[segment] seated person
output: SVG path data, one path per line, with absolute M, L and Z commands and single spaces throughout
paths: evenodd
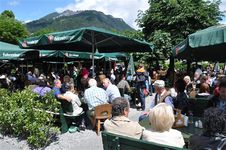
M 218 94 L 213 96 L 210 100 L 208 105 L 210 106 L 208 107 L 216 107 L 218 108 L 222 111 L 226 111 L 226 78 L 222 78 L 219 82 L 220 82 L 219 85 L 219 92 Z
M 186 83 L 185 82 L 183 79 L 178 79 L 175 83 L 174 87 L 175 87 L 177 94 L 177 95 L 174 102 L 175 108 L 182 110 L 182 114 L 187 114 L 188 112 L 188 97 L 186 93 L 185 92 Z
M 128 116 L 129 112 L 129 105 L 130 107 L 128 100 L 122 97 L 118 97 L 112 101 L 112 118 L 110 119 L 108 119 L 104 122 L 104 126 L 105 130 L 112 133 L 130 137 L 133 138 L 140 139 L 144 128 L 140 126 L 138 122 L 134 122 L 130 120 L 129 120 Z
M 226 137 L 221 133 L 224 131 L 225 121 L 226 119 L 222 112 L 217 108 L 211 107 L 207 109 L 206 109 L 204 113 L 203 128 L 203 134 L 201 135 L 192 135 L 189 140 L 190 141 L 189 148 L 193 150 L 208 149 L 217 149 L 221 150 L 226 149 L 226 140 L 222 140 L 223 138 L 226 139 Z M 220 146 L 222 143 L 222 147 Z
M 48 88 L 47 80 L 46 82 L 44 79 L 39 79 L 36 81 L 37 83 L 36 82 L 37 86 L 36 85 L 32 91 L 40 95 L 41 96 L 45 96 L 46 93 L 51 91 L 52 90 L 49 86 Z
M 118 84 L 117 85 L 117 86 L 119 89 L 121 96 L 124 97 L 124 94 L 129 94 L 127 93 L 131 91 L 131 89 L 129 84 L 126 80 L 125 74 L 124 76 L 123 73 L 120 77 L 120 80 Z
M 185 82 L 186 83 L 185 92 L 187 95 L 190 95 L 190 93 L 193 89 L 193 86 L 191 81 L 190 76 L 185 76 L 183 79 Z
M 84 101 L 88 106 L 88 107 L 87 115 L 92 123 L 93 119 L 95 108 L 96 106 L 108 103 L 108 96 L 105 90 L 101 88 L 97 87 L 97 82 L 96 80 L 91 78 L 88 82 L 89 86 L 89 88 L 85 90 L 84 95 Z
M 210 95 L 210 88 L 209 84 L 205 83 L 201 83 L 200 86 L 200 88 L 198 94 L 195 96 L 198 98 L 208 98 Z
M 150 109 L 149 118 L 151 129 L 149 130 L 145 130 L 143 133 L 142 139 L 148 141 L 157 143 L 181 148 L 185 145 L 183 137 L 180 131 L 173 129 L 172 128 L 173 125 L 175 121 L 175 116 L 174 118 L 173 110 L 171 106 L 165 103 L 158 103 L 151 111 Z
M 69 75 L 65 75 L 63 78 L 63 82 L 61 88 L 61 92 L 64 93 L 66 92 L 66 89 L 65 88 L 66 84 L 73 81 L 72 77 L 71 79 Z
M 157 80 L 153 83 L 156 93 L 154 99 L 151 99 L 150 104 L 150 110 L 154 108 L 154 106 L 155 106 L 159 103 L 163 103 L 163 102 L 171 106 L 173 107 L 171 108 L 174 108 L 173 99 L 172 95 L 171 97 L 171 92 L 166 89 L 165 86 L 165 81 L 161 80 Z M 149 112 L 148 110 L 147 112 L 145 112 L 139 117 L 139 121 L 143 120 L 144 118 L 148 116 Z
M 81 106 L 81 102 L 78 96 L 79 95 L 74 94 L 75 90 L 74 88 L 74 84 L 70 82 L 65 84 L 65 89 L 66 91 L 63 95 L 67 97 L 70 97 L 71 98 L 71 102 L 73 111 L 71 114 L 75 116 L 79 115 L 83 110 L 84 109 L 78 106 Z
M 111 83 L 111 82 L 108 78 L 104 78 L 106 79 L 103 79 L 103 86 L 105 87 L 106 91 L 107 94 L 109 99 L 109 103 L 113 102 L 111 101 L 118 97 L 122 97 L 121 96 L 120 92 L 117 86 Z

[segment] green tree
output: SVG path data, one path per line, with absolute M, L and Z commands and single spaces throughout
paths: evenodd
M 13 15 L 12 11 L 4 11 L 4 12 L 0 14 L 0 41 L 9 42 L 7 43 L 17 44 L 17 39 L 20 38 L 24 38 L 28 36 L 28 32 L 26 28 L 22 23 L 15 19 L 14 14 Z
M 15 17 L 14 13 L 10 10 L 6 10 L 2 12 L 1 15 L 6 17 L 15 19 Z
M 199 0 L 149 0 L 150 7 L 147 11 L 139 13 L 137 21 L 138 25 L 142 28 L 145 38 L 153 41 L 157 50 L 162 51 L 164 56 L 169 56 L 170 54 L 171 48 L 183 40 L 189 34 L 201 29 L 214 25 L 216 25 L 221 18 L 222 17 L 222 13 L 219 9 L 220 0 L 211 1 Z M 161 39 L 158 40 L 159 36 Z

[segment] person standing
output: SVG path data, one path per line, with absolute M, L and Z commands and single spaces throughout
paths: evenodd
M 144 66 L 143 65 L 139 65 L 137 70 L 136 71 L 136 75 L 135 73 L 136 79 L 136 88 L 138 96 L 138 98 L 141 104 L 141 109 L 144 110 L 145 110 L 145 95 L 144 91 L 146 88 L 146 81 L 148 81 L 148 74 L 144 68 Z

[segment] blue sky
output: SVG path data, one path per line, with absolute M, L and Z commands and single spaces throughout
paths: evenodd
M 71 10 L 75 11 L 80 10 L 89 10 L 91 9 L 101 11 L 105 13 L 105 14 L 109 14 L 115 17 L 119 18 L 123 18 L 124 21 L 131 26 L 135 28 L 137 28 L 136 24 L 135 19 L 137 19 L 138 10 L 142 10 L 143 11 L 147 9 L 149 5 L 148 4 L 148 0 L 0 0 L 0 13 L 5 10 L 12 10 L 14 13 L 17 19 L 21 21 L 28 22 L 26 21 L 36 20 L 48 14 L 56 11 L 61 12 L 68 9 Z M 221 0 L 222 4 L 220 6 L 221 11 L 226 10 L 226 0 Z M 225 23 L 226 25 L 226 17 L 224 17 L 222 22 L 220 23 Z

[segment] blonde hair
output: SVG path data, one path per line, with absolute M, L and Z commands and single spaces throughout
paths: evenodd
M 169 131 L 169 129 L 171 129 L 175 121 L 175 120 L 173 112 L 172 106 L 169 105 L 165 103 L 160 103 L 157 105 L 150 111 L 149 116 L 149 121 L 153 130 L 156 131 L 160 132 Z

